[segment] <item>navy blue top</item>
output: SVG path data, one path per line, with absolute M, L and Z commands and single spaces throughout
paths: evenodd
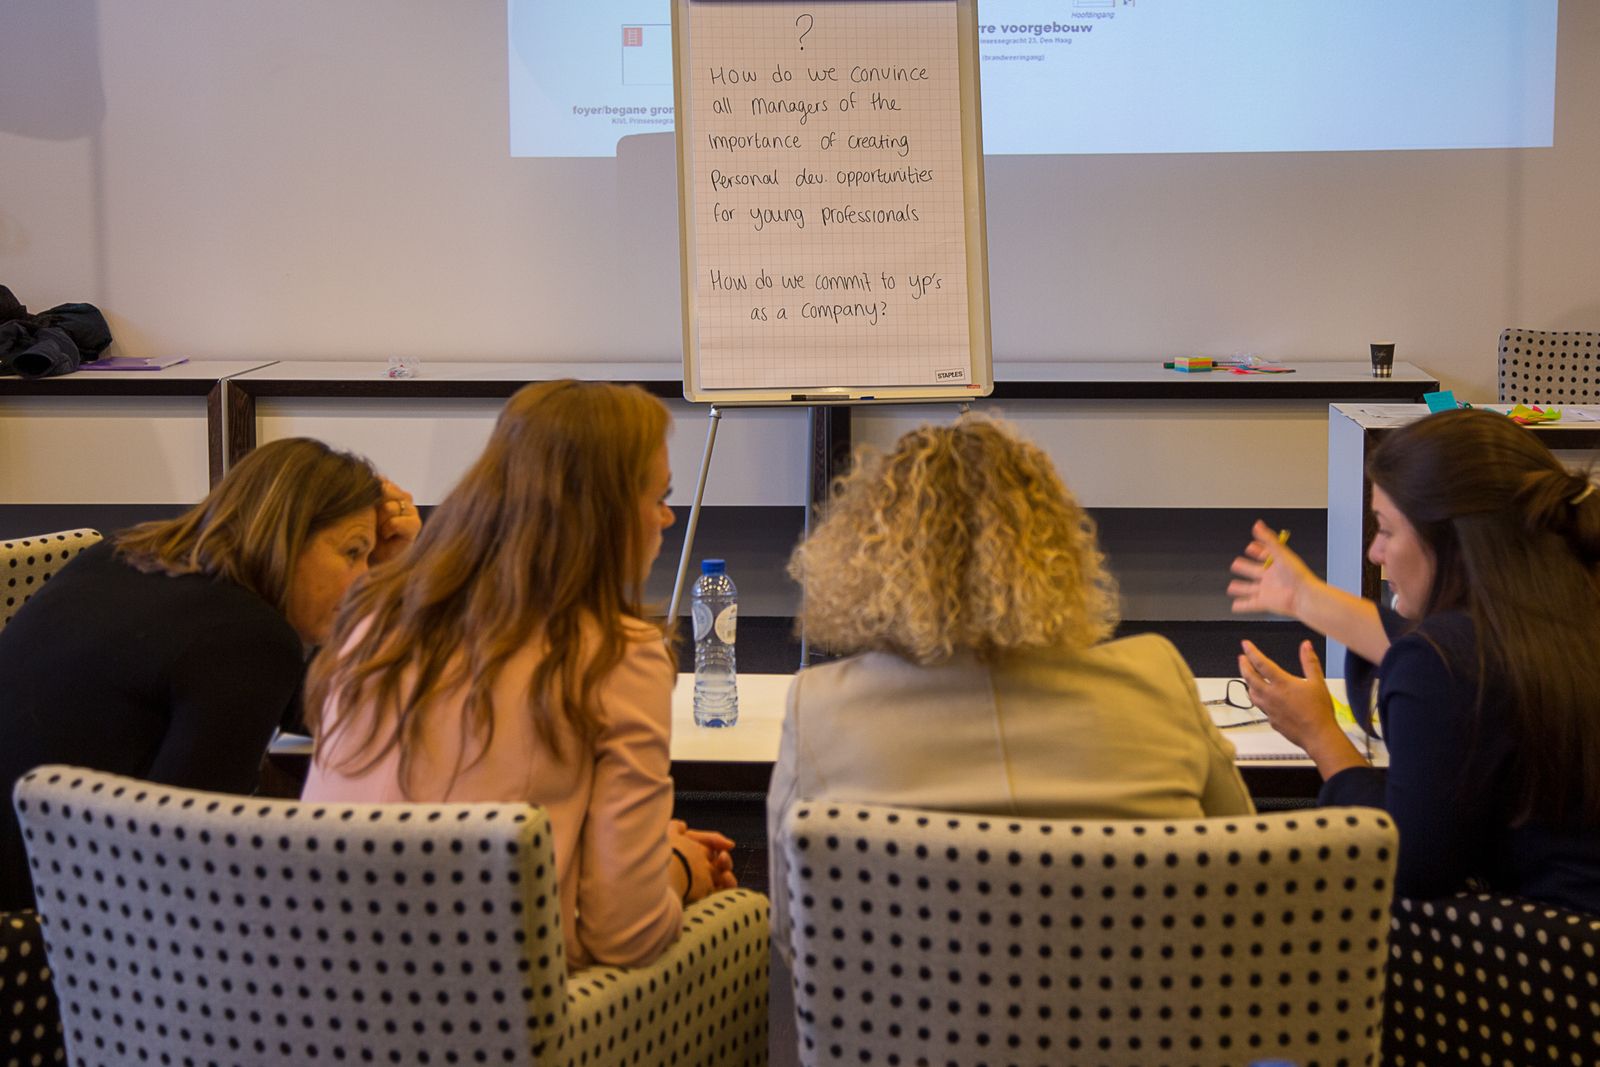
M 110 542 L 86 549 L 47 582 L 0 632 L 0 834 L 0 911 L 28 906 L 33 899 L 24 850 L 10 798 L 16 780 L 40 763 L 66 763 L 181 787 L 236 793 L 254 792 L 266 747 L 278 722 L 298 710 L 305 663 L 300 638 L 277 608 L 230 581 L 195 575 L 175 577 L 141 572 L 117 558 Z
M 1362 766 L 1337 772 L 1322 785 L 1321 804 L 1380 807 L 1394 817 L 1400 836 L 1396 893 L 1411 898 L 1437 898 L 1465 889 L 1504 893 L 1600 915 L 1600 829 L 1530 823 L 1513 826 L 1517 807 L 1510 774 L 1516 744 L 1500 712 L 1508 703 L 1503 681 L 1490 676 L 1478 714 L 1477 644 L 1472 619 L 1461 611 L 1440 613 L 1413 624 L 1394 613 L 1380 608 L 1392 645 L 1376 669 L 1378 716 L 1391 761 L 1387 771 Z M 1347 684 L 1353 707 L 1368 707 L 1375 667 L 1352 651 L 1347 658 Z

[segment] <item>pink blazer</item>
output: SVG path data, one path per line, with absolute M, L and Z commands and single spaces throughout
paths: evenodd
M 407 790 L 401 788 L 398 751 L 391 751 L 363 774 L 346 765 L 362 736 L 370 707 L 359 708 L 357 729 L 338 731 L 346 710 L 330 705 L 302 798 L 310 803 L 525 802 L 546 808 L 552 823 L 568 967 L 574 969 L 592 963 L 632 966 L 651 962 L 674 940 L 681 923 L 681 905 L 669 879 L 670 850 L 665 836 L 673 804 L 669 748 L 674 667 L 658 632 L 639 620 L 626 619 L 629 641 L 623 658 L 597 690 L 604 725 L 599 736 L 587 745 L 563 726 L 561 760 L 540 743 L 525 709 L 531 674 L 543 651 L 542 638 L 531 641 L 508 661 L 493 689 L 494 723 L 492 747 L 469 766 L 462 767 L 482 746 L 469 742 L 463 751 L 460 694 L 440 698 L 431 705 L 422 742 L 414 757 Z

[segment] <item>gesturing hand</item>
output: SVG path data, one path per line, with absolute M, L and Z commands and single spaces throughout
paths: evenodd
M 1294 551 L 1279 540 L 1279 533 L 1258 519 L 1252 527 L 1252 540 L 1229 567 L 1235 578 L 1227 587 L 1234 613 L 1270 613 L 1299 618 L 1303 594 L 1321 581 Z
M 1299 653 L 1304 676 L 1297 676 L 1282 668 L 1250 641 L 1241 642 L 1243 652 L 1238 658 L 1240 675 L 1248 685 L 1253 703 L 1265 714 L 1274 730 L 1309 754 L 1325 779 L 1345 767 L 1366 764 L 1338 724 L 1319 660 L 1310 641 L 1301 642 Z

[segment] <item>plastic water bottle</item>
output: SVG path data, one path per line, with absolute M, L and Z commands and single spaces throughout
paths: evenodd
M 695 643 L 695 674 L 693 712 L 696 726 L 730 727 L 737 722 L 738 705 L 735 656 L 737 616 L 736 587 L 726 572 L 724 559 L 702 560 L 702 570 L 691 591 L 691 606 Z

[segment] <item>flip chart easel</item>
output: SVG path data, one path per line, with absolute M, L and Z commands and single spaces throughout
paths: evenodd
M 979 84 L 976 0 L 672 0 L 686 400 L 711 403 L 709 432 L 668 617 L 677 618 L 721 405 L 801 406 L 971 400 L 992 392 Z
M 724 404 L 796 404 L 973 399 L 992 390 L 975 0 L 673 0 L 673 25 L 686 399 Z

